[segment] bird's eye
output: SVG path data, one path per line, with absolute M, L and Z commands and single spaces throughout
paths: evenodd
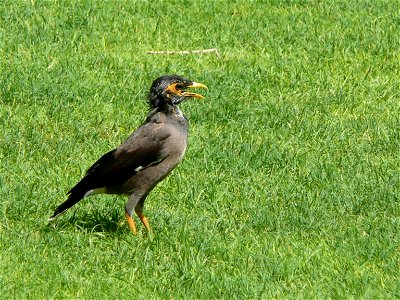
M 175 86 L 177 90 L 179 90 L 183 89 L 183 86 L 180 84 L 176 84 L 176 86 Z

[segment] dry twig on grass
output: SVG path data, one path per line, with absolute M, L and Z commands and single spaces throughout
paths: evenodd
M 191 54 L 195 54 L 200 53 L 198 54 L 209 53 L 215 53 L 216 56 L 219 57 L 221 56 L 216 48 L 211 48 L 209 49 L 192 50 L 174 51 L 148 51 L 145 53 L 150 54 L 168 55 L 177 54 L 184 54 L 182 55 Z

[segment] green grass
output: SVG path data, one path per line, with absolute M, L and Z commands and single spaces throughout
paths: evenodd
M 400 207 L 399 203 L 400 149 L 400 68 L 400 2 L 389 0 L 320 1 L 244 1 L 216 1 L 4 1 L 0 3 L 0 251 L 0 290 L 2 298 L 188 298 L 210 299 L 221 298 L 353 298 L 400 298 Z M 183 163 L 149 195 L 145 209 L 154 230 L 149 236 L 140 225 L 139 237 L 134 237 L 122 222 L 126 197 L 98 196 L 87 198 L 50 225 L 47 220 L 55 206 L 65 200 L 65 194 L 99 156 L 118 145 L 144 120 L 147 111 L 145 97 L 152 80 L 165 73 L 177 73 L 209 86 L 206 99 L 189 101 L 181 106 L 191 122 L 189 150 Z M 145 53 L 149 50 L 185 50 L 217 47 L 221 55 L 152 56 Z

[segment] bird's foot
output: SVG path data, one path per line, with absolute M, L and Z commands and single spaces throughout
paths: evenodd
M 143 224 L 148 231 L 150 232 L 151 230 L 148 219 L 143 214 L 139 212 L 137 212 L 137 214 Z
M 125 216 L 127 220 L 128 224 L 128 225 L 130 229 L 133 233 L 133 234 L 137 235 L 137 230 L 135 222 L 132 217 L 133 216 L 129 215 L 126 211 Z

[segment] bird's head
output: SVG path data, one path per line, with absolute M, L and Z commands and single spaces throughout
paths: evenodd
M 182 102 L 191 97 L 198 98 L 205 98 L 202 95 L 192 92 L 187 91 L 187 89 L 192 88 L 207 88 L 205 85 L 198 83 L 192 81 L 181 77 L 177 75 L 165 75 L 156 79 L 153 83 L 150 89 L 149 98 L 149 103 L 152 108 L 160 107 L 164 107 L 170 105 L 176 105 Z

